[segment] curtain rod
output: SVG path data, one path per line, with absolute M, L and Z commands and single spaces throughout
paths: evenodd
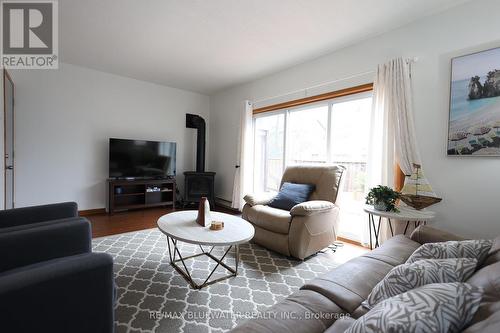
M 370 74 L 375 74 L 376 70 L 370 70 L 372 71 L 367 71 L 355 74 L 342 78 L 336 79 L 318 84 L 305 88 L 299 89 L 278 95 L 268 97 L 251 102 L 253 104 L 255 104 L 270 100 L 271 100 L 282 97 L 301 92 L 307 92 L 307 89 L 308 90 L 324 86 L 326 85 L 343 81 L 362 76 Z M 415 58 L 411 58 L 407 59 L 408 62 L 413 63 L 418 61 L 418 57 L 413 57 Z

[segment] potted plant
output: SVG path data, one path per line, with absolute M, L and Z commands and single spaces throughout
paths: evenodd
M 396 207 L 396 201 L 400 198 L 400 193 L 396 191 L 389 187 L 380 185 L 371 189 L 366 197 L 366 204 L 373 205 L 376 210 L 382 211 L 386 211 L 399 212 L 399 211 Z

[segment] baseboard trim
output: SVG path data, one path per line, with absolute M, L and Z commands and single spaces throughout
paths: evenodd
M 352 240 L 347 238 L 337 236 L 337 241 L 341 241 L 342 242 L 351 244 L 359 246 L 365 248 L 370 248 L 366 246 L 365 246 L 361 243 L 357 241 Z
M 228 200 L 218 197 L 216 197 L 215 200 L 216 205 L 224 208 L 225 209 L 232 211 L 236 213 L 241 213 L 239 210 L 232 207 L 232 202 Z
M 81 210 L 78 212 L 80 216 L 89 216 L 93 215 L 104 214 L 106 213 L 106 209 L 104 208 L 99 208 L 95 209 Z

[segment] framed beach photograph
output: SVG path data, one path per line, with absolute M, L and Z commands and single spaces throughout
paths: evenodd
M 451 62 L 451 86 L 447 152 L 448 156 L 500 156 L 500 47 L 454 58 Z

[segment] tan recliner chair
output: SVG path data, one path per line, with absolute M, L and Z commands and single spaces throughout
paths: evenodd
M 334 226 L 340 209 L 335 204 L 341 179 L 345 168 L 339 165 L 330 166 L 294 166 L 286 169 L 281 180 L 281 185 L 285 182 L 307 184 L 315 184 L 315 189 L 308 201 L 295 206 L 289 211 L 274 208 L 266 205 L 271 201 L 272 197 L 268 195 L 246 195 L 244 199 L 246 203 L 241 216 L 255 226 L 255 234 L 253 241 L 267 248 L 285 255 L 303 259 L 332 244 L 337 239 Z

